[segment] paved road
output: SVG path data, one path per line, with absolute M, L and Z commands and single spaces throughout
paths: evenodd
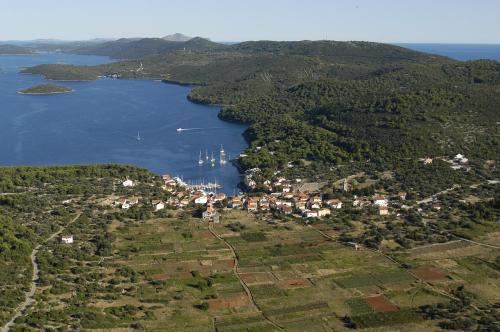
M 10 321 L 5 324 L 1 330 L 4 332 L 8 332 L 10 328 L 14 323 L 15 320 L 23 314 L 27 307 L 33 303 L 34 301 L 33 297 L 36 291 L 37 287 L 37 281 L 39 277 L 39 269 L 38 265 L 36 261 L 36 256 L 40 249 L 43 244 L 38 244 L 33 250 L 31 254 L 31 261 L 33 268 L 32 278 L 30 290 L 25 294 L 25 300 L 19 305 Z M 74 219 L 73 219 L 65 226 L 60 228 L 57 232 L 53 233 L 50 237 L 45 240 L 44 243 L 49 242 L 64 231 L 67 226 L 75 222 L 80 216 L 82 212 L 79 212 Z

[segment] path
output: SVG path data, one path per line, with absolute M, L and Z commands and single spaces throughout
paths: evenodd
M 238 269 L 239 262 L 238 257 L 235 250 L 233 246 L 216 232 L 213 228 L 213 223 L 210 222 L 208 228 L 212 235 L 221 241 L 224 242 L 227 247 L 232 251 L 234 258 L 235 263 L 233 269 L 234 272 L 245 291 L 250 302 L 259 313 L 261 313 L 264 318 L 272 325 L 279 330 L 283 330 L 283 328 L 273 321 L 262 312 L 259 308 L 250 290 L 239 274 Z
M 28 306 L 34 302 L 33 297 L 36 291 L 37 287 L 36 281 L 38 280 L 39 276 L 39 269 L 38 265 L 36 261 L 36 255 L 43 244 L 38 244 L 33 250 L 31 254 L 31 261 L 33 268 L 32 278 L 30 290 L 25 295 L 26 299 L 18 306 L 11 320 L 6 323 L 0 331 L 8 332 L 10 328 L 14 323 L 17 318 L 21 316 Z M 46 243 L 50 241 L 62 233 L 67 226 L 73 223 L 83 214 L 79 212 L 74 219 L 73 219 L 66 225 L 62 227 L 43 242 Z
M 451 188 L 444 190 L 433 195 L 429 197 L 419 201 L 417 201 L 418 206 L 419 205 L 427 203 L 432 202 L 436 197 L 454 190 L 459 188 L 462 186 L 458 185 L 453 185 Z

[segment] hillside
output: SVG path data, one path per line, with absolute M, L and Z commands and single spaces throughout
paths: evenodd
M 361 167 L 388 167 L 402 160 L 463 153 L 486 160 L 498 160 L 499 154 L 496 122 L 500 120 L 497 110 L 499 104 L 500 63 L 492 61 L 459 62 L 447 58 L 418 52 L 391 45 L 363 42 L 332 42 L 328 41 L 278 42 L 248 42 L 205 51 L 173 51 L 166 54 L 145 56 L 139 60 L 126 61 L 93 67 L 79 67 L 52 65 L 29 68 L 24 72 L 42 74 L 49 78 L 82 77 L 117 74 L 123 78 L 152 78 L 175 82 L 201 85 L 191 91 L 189 98 L 196 102 L 222 105 L 221 119 L 249 124 L 245 136 L 251 146 L 239 161 L 243 169 L 258 167 L 269 170 L 283 167 L 289 163 L 300 165 L 302 160 L 313 162 L 314 166 L 304 166 L 304 172 L 318 172 L 317 165 L 323 173 L 327 165 L 339 165 L 346 162 L 357 163 Z M 199 38 L 189 42 L 211 43 Z M 368 160 L 372 161 L 369 166 L 363 164 Z M 141 62 L 144 69 L 138 70 Z
M 70 53 L 96 55 L 109 56 L 115 59 L 137 59 L 148 55 L 172 53 L 178 50 L 199 51 L 208 50 L 218 48 L 224 48 L 224 46 L 196 36 L 185 41 L 176 41 L 159 38 L 127 39 L 122 39 L 73 49 Z
M 31 48 L 13 45 L 5 44 L 0 44 L 0 55 L 18 55 L 31 54 L 35 51 Z

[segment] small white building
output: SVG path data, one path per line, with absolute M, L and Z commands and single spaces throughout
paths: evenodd
M 318 217 L 323 217 L 331 214 L 331 210 L 326 208 L 322 208 L 324 209 L 320 209 L 317 211 Z
M 379 206 L 379 215 L 384 216 L 389 215 L 389 210 L 387 206 Z
M 339 199 L 330 199 L 326 201 L 325 204 L 330 207 L 336 209 L 341 209 L 343 204 Z
M 208 200 L 208 197 L 205 195 L 197 197 L 196 197 L 194 201 L 195 204 L 199 204 L 202 205 L 207 204 Z
M 165 207 L 165 206 L 164 202 L 162 202 L 160 201 L 153 205 L 155 211 L 159 211 L 164 209 Z
M 61 242 L 65 244 L 70 244 L 74 243 L 74 240 L 73 235 L 65 235 L 61 237 Z
M 131 180 L 128 179 L 126 180 L 122 183 L 123 187 L 134 187 L 135 185 L 135 183 Z
M 305 212 L 304 210 L 303 216 L 306 218 L 317 218 L 318 216 L 318 211 L 310 210 L 306 210 Z
M 388 206 L 388 200 L 382 195 L 375 195 L 373 198 L 373 203 L 378 206 Z

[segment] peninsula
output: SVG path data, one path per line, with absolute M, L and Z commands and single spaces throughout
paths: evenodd
M 41 85 L 36 85 L 23 90 L 18 91 L 19 94 L 56 94 L 69 93 L 75 91 L 70 88 L 64 86 L 49 84 L 43 84 Z

